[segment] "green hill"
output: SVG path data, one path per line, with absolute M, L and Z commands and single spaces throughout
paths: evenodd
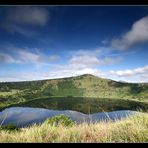
M 46 80 L 31 81 L 17 82 L 0 82 L 0 109 L 4 108 L 8 106 L 25 106 L 42 107 L 52 109 L 76 109 L 85 112 L 92 110 L 91 104 L 96 105 L 96 107 L 93 107 L 93 112 L 102 110 L 125 109 L 135 109 L 139 107 L 140 109 L 144 107 L 144 108 L 148 108 L 148 83 L 128 83 L 118 82 L 108 79 L 101 78 L 88 74 L 75 77 Z M 87 109 L 84 108 L 87 106 Z

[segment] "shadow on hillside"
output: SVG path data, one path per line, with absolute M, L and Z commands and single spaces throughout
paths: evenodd
M 135 94 L 137 94 L 143 91 L 143 88 L 141 86 L 135 85 L 131 85 L 130 88 L 130 93 Z
M 145 90 L 145 88 L 138 84 L 124 83 L 119 82 L 109 81 L 108 84 L 110 86 L 119 88 L 117 87 L 129 87 L 129 93 L 131 93 L 133 95 L 140 93 Z
M 125 87 L 130 85 L 126 83 L 117 82 L 113 81 L 109 81 L 108 84 L 109 86 L 116 87 Z

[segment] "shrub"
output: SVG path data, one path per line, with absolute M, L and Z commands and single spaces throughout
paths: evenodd
M 68 117 L 62 114 L 61 115 L 50 117 L 52 118 L 49 118 L 46 120 L 45 121 L 46 124 L 49 124 L 53 126 L 60 126 L 58 125 L 67 126 L 72 126 L 76 123 L 73 121 Z
M 0 128 L 2 130 L 8 130 L 11 131 L 18 130 L 20 129 L 15 126 L 16 125 L 11 124 L 7 124 L 9 125 L 1 125 Z

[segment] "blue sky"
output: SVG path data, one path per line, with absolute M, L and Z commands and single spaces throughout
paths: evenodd
M 119 81 L 138 82 L 148 82 L 148 49 L 147 51 L 148 43 L 148 6 L 0 6 L 0 81 L 4 82 L 7 81 L 16 81 L 48 79 L 75 76 L 88 73 L 101 77 Z

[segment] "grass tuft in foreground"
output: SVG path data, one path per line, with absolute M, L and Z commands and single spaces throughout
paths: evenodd
M 61 125 L 57 126 L 53 126 L 49 124 L 46 123 L 46 122 L 40 125 L 34 125 L 30 127 L 26 128 L 22 128 L 21 130 L 13 132 L 11 132 L 8 130 L 0 130 L 0 142 L 67 142 L 78 142 L 76 143 L 85 142 L 148 142 L 148 114 L 146 113 L 139 113 L 136 115 L 120 121 L 103 123 L 104 122 L 93 124 L 88 124 L 84 123 L 84 124 L 69 126 L 63 126 Z

